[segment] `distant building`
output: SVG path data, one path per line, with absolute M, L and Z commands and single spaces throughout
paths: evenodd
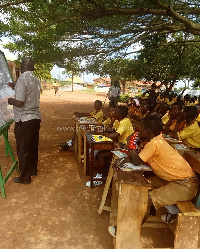
M 7 62 L 12 76 L 14 81 L 17 81 L 18 77 L 19 79 L 20 73 L 20 65 L 19 65 L 15 63 L 15 59 L 10 57 L 6 56 Z
M 111 82 L 111 78 L 105 77 L 100 77 L 98 78 L 94 78 L 93 80 L 96 85 L 100 85 L 104 84 L 106 86 L 110 86 Z
M 162 83 L 160 82 L 147 81 L 139 80 L 135 80 L 131 81 L 126 81 L 125 90 L 125 92 L 130 93 L 139 94 L 146 91 L 146 90 L 150 89 L 151 85 L 154 83 L 158 86 Z
M 84 81 L 78 77 L 77 76 L 73 76 L 73 83 L 78 84 L 84 84 Z M 72 82 L 72 77 L 68 78 L 64 81 L 71 82 Z

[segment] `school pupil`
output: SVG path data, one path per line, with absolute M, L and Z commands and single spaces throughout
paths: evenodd
M 124 158 L 124 162 L 128 160 L 133 164 L 137 166 L 141 164 L 146 163 L 150 165 L 155 175 L 148 178 L 151 182 L 152 188 L 149 192 L 148 210 L 144 218 L 144 222 L 147 219 L 150 213 L 150 208 L 152 203 L 156 210 L 162 207 L 166 208 L 167 213 L 161 217 L 165 222 L 170 223 L 174 220 L 179 210 L 174 204 L 180 201 L 187 201 L 193 199 L 196 195 L 198 191 L 198 180 L 195 174 L 186 160 L 174 149 L 166 142 L 161 134 L 162 130 L 162 123 L 159 117 L 154 116 L 150 116 L 145 118 L 141 126 L 139 134 L 139 139 L 146 144 L 139 154 L 132 150 L 129 153 L 129 159 Z
M 128 112 L 128 108 L 125 106 L 118 106 L 113 114 L 113 118 L 119 122 L 115 123 L 115 128 L 113 132 L 109 133 L 104 133 L 105 136 L 111 138 L 112 140 L 116 142 L 120 142 L 122 144 L 127 144 L 127 137 L 131 135 L 134 131 L 133 127 L 129 118 L 127 118 Z M 98 171 L 95 178 L 102 178 L 102 177 L 107 175 L 112 158 L 113 155 L 111 151 L 106 150 L 104 151 L 99 151 L 97 155 L 97 163 Z M 103 181 L 95 181 L 93 182 L 94 186 L 96 186 L 104 183 L 103 182 Z M 90 187 L 90 182 L 89 180 L 86 184 L 87 187 Z
M 53 86 L 55 94 L 56 95 L 59 89 L 57 82 L 55 81 L 53 84 Z
M 200 128 L 196 120 L 197 120 L 198 115 L 198 111 L 197 107 L 193 106 L 186 106 L 183 111 L 179 116 L 177 119 L 177 122 L 174 130 L 173 137 L 177 139 L 182 140 L 188 147 L 193 148 L 200 148 Z M 183 121 L 187 122 L 186 123 L 182 131 L 178 132 L 179 123 Z
M 177 119 L 177 117 L 181 114 L 182 110 L 182 106 L 180 104 L 176 103 L 174 103 L 171 107 L 168 114 L 167 112 L 166 115 L 163 116 L 162 119 L 164 127 L 164 133 L 172 135 L 172 131 L 173 132 L 176 125 Z M 185 124 L 185 122 L 183 119 L 181 123 L 180 121 L 178 128 L 178 131 L 182 130 Z
M 102 102 L 100 100 L 96 100 L 94 103 L 94 109 L 96 109 L 92 112 L 90 114 L 91 117 L 95 118 L 95 122 L 100 123 L 102 123 L 104 115 L 102 109 Z

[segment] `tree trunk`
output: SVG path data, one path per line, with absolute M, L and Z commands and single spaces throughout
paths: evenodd
M 73 82 L 74 84 L 73 80 L 74 76 L 72 72 L 72 93 L 73 91 Z
M 123 96 L 125 93 L 125 85 L 126 85 L 125 81 L 122 81 L 122 88 Z

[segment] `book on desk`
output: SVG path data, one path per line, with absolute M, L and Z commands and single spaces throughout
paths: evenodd
M 119 167 L 120 170 L 125 171 L 152 171 L 152 169 L 149 165 L 143 164 L 138 165 L 136 166 L 131 163 L 125 163 Z
M 92 135 L 91 139 L 95 142 L 102 142 L 109 141 L 113 141 L 113 140 L 105 136 L 101 135 Z

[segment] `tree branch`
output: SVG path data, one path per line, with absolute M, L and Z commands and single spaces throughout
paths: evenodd
M 19 5 L 25 3 L 34 2 L 34 0 L 17 0 L 14 2 L 5 2 L 0 4 L 0 8 L 2 8 L 15 5 Z

